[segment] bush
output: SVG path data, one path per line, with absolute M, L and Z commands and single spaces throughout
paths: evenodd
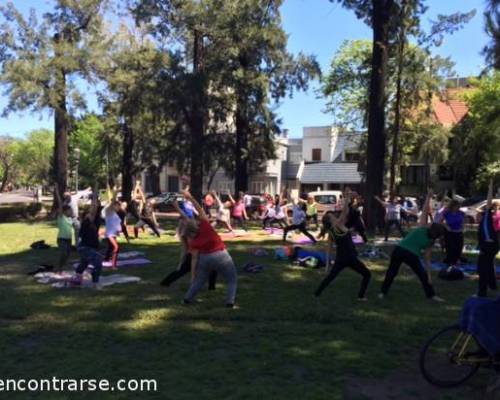
M 18 221 L 21 219 L 33 219 L 37 217 L 44 216 L 46 215 L 46 211 L 44 205 L 41 203 L 13 203 L 0 206 L 0 222 L 7 222 Z

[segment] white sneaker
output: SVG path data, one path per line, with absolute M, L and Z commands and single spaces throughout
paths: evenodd
M 436 296 L 431 297 L 431 301 L 432 300 L 436 302 L 440 302 L 442 303 L 446 301 L 444 299 L 440 297 L 435 295 Z
M 366 297 L 359 298 L 358 296 L 357 301 L 362 302 L 367 302 L 368 300 L 368 298 Z
M 385 294 L 383 293 L 379 293 L 377 297 L 379 298 L 377 299 L 384 299 L 385 298 Z

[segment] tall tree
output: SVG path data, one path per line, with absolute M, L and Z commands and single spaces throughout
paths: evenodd
M 70 114 L 72 109 L 84 106 L 83 96 L 78 92 L 73 78 L 77 75 L 88 77 L 91 69 L 92 52 L 102 45 L 100 34 L 102 22 L 101 13 L 105 0 L 57 0 L 53 11 L 44 14 L 40 24 L 33 9 L 27 19 L 15 8 L 12 2 L 0 7 L 0 11 L 4 18 L 1 28 L 4 32 L 2 36 L 3 60 L 0 81 L 5 87 L 9 100 L 4 115 L 12 111 L 49 109 L 54 115 L 55 142 L 54 151 L 54 178 L 62 191 L 66 190 L 68 171 L 68 137 L 70 129 Z
M 14 176 L 15 166 L 15 159 L 18 149 L 19 142 L 13 138 L 9 136 L 1 136 L 0 139 L 0 193 L 6 190 L 8 183 L 11 182 Z
M 487 9 L 484 15 L 485 19 L 485 27 L 486 33 L 491 37 L 491 41 L 484 49 L 484 53 L 486 57 L 488 64 L 500 71 L 500 0 L 488 0 L 488 4 Z

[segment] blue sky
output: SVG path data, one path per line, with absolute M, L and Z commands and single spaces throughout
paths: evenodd
M 289 50 L 295 53 L 302 52 L 315 55 L 325 73 L 333 56 L 344 40 L 361 39 L 371 39 L 371 30 L 361 21 L 357 20 L 352 11 L 346 10 L 336 3 L 331 3 L 327 0 L 285 0 L 282 10 L 284 29 L 289 35 Z M 446 38 L 442 46 L 433 52 L 445 56 L 450 56 L 456 64 L 456 72 L 461 76 L 477 75 L 484 66 L 484 59 L 480 53 L 488 39 L 483 29 L 484 22 L 483 15 L 486 0 L 427 0 L 429 9 L 423 20 L 424 28 L 430 19 L 435 19 L 438 14 L 449 14 L 460 11 L 464 12 L 475 8 L 477 13 L 470 23 L 462 30 Z M 277 111 L 283 122 L 281 128 L 288 128 L 292 137 L 301 137 L 303 126 L 314 126 L 332 124 L 332 116 L 322 113 L 326 100 L 317 98 L 318 82 L 314 82 L 306 93 L 295 93 L 292 99 L 285 99 Z M 0 134 L 20 136 L 33 129 L 44 127 L 52 129 L 53 125 L 52 118 L 46 113 L 34 115 L 27 111 L 21 114 L 13 114 L 6 118 L 0 118 Z M 47 9 L 50 0 L 14 0 L 14 4 L 24 13 L 32 7 L 41 12 Z M 6 99 L 0 96 L 0 110 L 6 105 Z

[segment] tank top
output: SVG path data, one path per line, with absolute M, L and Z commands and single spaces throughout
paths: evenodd
M 243 216 L 243 212 L 245 208 L 245 204 L 244 203 L 240 201 L 241 202 L 236 203 L 233 209 L 233 216 L 237 217 L 241 217 Z
M 329 231 L 331 238 L 335 241 L 336 245 L 336 255 L 335 259 L 340 261 L 356 259 L 358 254 L 355 248 L 350 231 L 342 232 L 334 228 Z
M 113 213 L 105 218 L 105 235 L 106 237 L 110 237 L 115 236 L 121 232 L 121 220 L 117 213 L 113 211 Z

